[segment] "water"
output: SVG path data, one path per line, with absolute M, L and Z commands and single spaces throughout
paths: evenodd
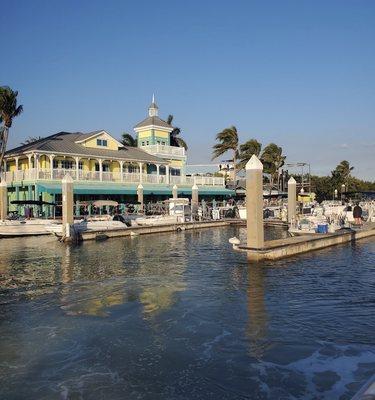
M 87 242 L 78 247 L 67 247 L 50 238 L 0 239 L 0 399 L 295 399 L 349 399 L 375 371 L 375 241 L 366 240 L 276 262 L 249 265 L 243 253 L 232 252 L 227 238 L 241 234 L 235 227 L 115 239 L 99 243 Z M 281 231 L 269 230 L 268 235 L 277 235 Z

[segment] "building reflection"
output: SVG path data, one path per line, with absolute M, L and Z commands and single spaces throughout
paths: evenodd
M 267 346 L 266 336 L 267 338 L 267 313 L 265 301 L 265 268 L 256 264 L 248 264 L 248 280 L 247 293 L 248 297 L 247 301 L 248 317 L 247 333 L 250 343 L 249 352 L 251 356 L 260 359 L 262 358 Z
M 61 262 L 61 279 L 64 284 L 61 290 L 61 307 L 67 315 L 87 315 L 104 317 L 110 315 L 111 307 L 134 301 L 141 303 L 143 316 L 147 319 L 172 307 L 176 300 L 176 293 L 185 290 L 183 275 L 186 268 L 185 245 L 185 234 L 172 235 L 168 234 L 165 238 L 155 237 L 138 237 L 121 241 L 106 242 L 102 250 L 108 252 L 108 257 L 103 256 L 103 252 L 94 248 L 89 244 L 85 244 L 73 254 L 70 246 L 67 246 Z M 78 292 L 75 281 L 89 281 L 87 285 L 80 283 Z M 86 261 L 81 263 L 82 256 Z

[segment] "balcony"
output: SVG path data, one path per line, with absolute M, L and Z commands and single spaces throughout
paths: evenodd
M 27 170 L 20 170 L 12 172 L 7 172 L 2 174 L 2 180 L 4 176 L 8 185 L 15 182 L 28 181 L 35 181 L 44 180 L 53 181 L 55 180 L 60 181 L 65 175 L 69 174 L 75 181 L 90 182 L 113 182 L 129 184 L 137 184 L 142 183 L 172 185 L 184 185 L 191 186 L 195 184 L 199 186 L 225 186 L 224 178 L 219 177 L 199 176 L 174 176 L 141 173 L 122 172 L 106 172 L 88 171 L 72 169 L 34 169 Z
M 147 152 L 154 155 L 163 157 L 164 156 L 172 156 L 185 157 L 185 149 L 182 147 L 169 146 L 167 145 L 155 144 L 157 145 L 147 145 L 141 146 L 141 150 L 142 149 Z

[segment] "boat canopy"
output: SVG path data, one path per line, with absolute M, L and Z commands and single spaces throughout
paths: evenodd
M 119 205 L 119 203 L 115 201 L 109 200 L 100 200 L 93 202 L 93 204 L 96 207 L 110 206 L 114 206 L 115 207 Z

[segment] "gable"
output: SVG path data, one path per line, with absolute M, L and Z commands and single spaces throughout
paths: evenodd
M 87 136 L 83 139 L 75 142 L 78 143 L 85 147 L 92 148 L 100 149 L 113 150 L 117 151 L 121 147 L 123 147 L 123 145 L 109 134 L 105 131 L 101 131 L 96 133 L 92 135 Z

